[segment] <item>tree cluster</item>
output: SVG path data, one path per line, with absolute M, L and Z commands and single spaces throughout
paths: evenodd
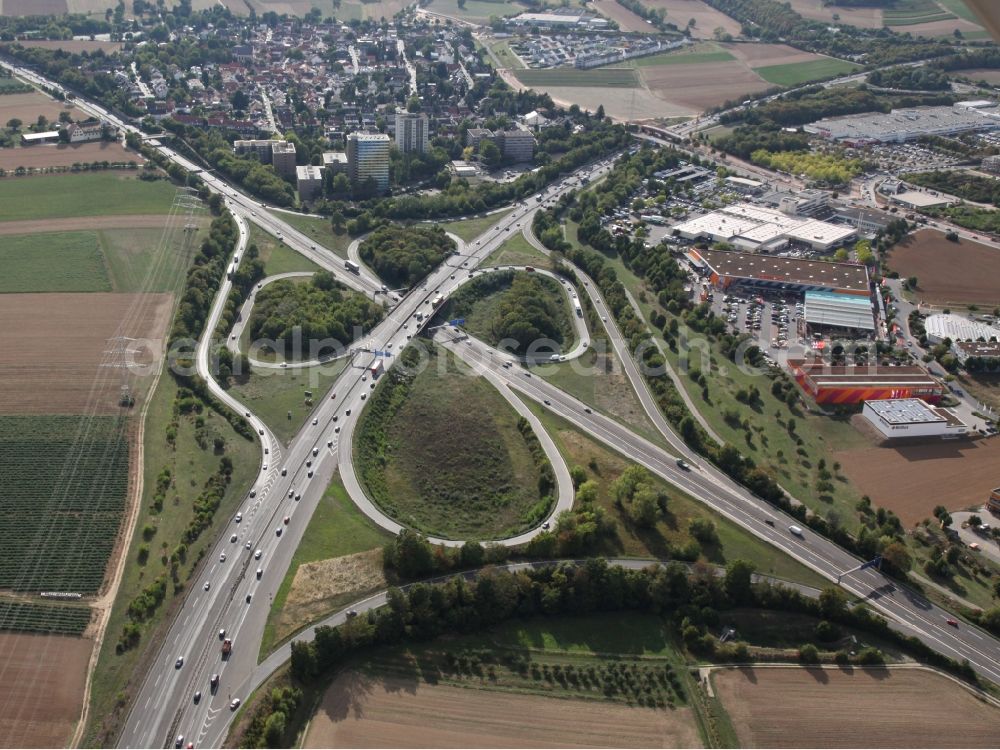
M 423 278 L 456 249 L 454 243 L 440 226 L 409 226 L 388 225 L 379 228 L 361 243 L 359 250 L 361 258 L 384 281 L 393 288 L 409 287 Z
M 249 324 L 251 337 L 255 339 L 268 339 L 284 344 L 288 356 L 299 356 L 294 346 L 297 338 L 299 342 L 333 340 L 345 346 L 355 339 L 358 331 L 369 330 L 379 323 L 384 315 L 383 308 L 362 294 L 350 290 L 338 282 L 327 272 L 317 272 L 309 283 L 297 283 L 290 279 L 277 280 L 259 292 Z M 307 357 L 308 349 L 300 353 Z

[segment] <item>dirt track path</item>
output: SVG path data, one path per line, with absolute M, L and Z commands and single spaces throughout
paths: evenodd
M 0 235 L 29 234 L 39 232 L 52 232 L 130 228 L 164 228 L 169 217 L 165 214 L 141 215 L 123 215 L 80 217 L 71 217 L 59 219 L 0 221 Z

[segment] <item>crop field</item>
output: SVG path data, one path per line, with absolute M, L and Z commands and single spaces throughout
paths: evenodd
M 78 636 L 83 634 L 91 620 L 91 608 L 74 604 L 53 604 L 0 599 L 0 631 L 13 631 L 39 633 L 53 633 Z
M 5 270 L 0 279 L 0 293 L 23 292 L 72 292 L 111 291 L 111 285 L 103 260 L 103 256 L 95 232 L 61 232 L 6 236 L 0 246 L 0 266 Z
M 984 39 L 991 40 L 991 38 L 979 24 L 959 18 L 949 14 L 938 20 L 914 20 L 904 26 L 896 24 L 891 24 L 897 32 L 909 33 L 915 36 L 926 36 L 931 37 L 952 36 L 955 30 L 959 31 L 969 39 Z
M 392 372 L 384 376 L 362 416 L 354 443 L 359 477 L 374 500 L 393 518 L 426 534 L 454 538 L 495 538 L 512 535 L 541 520 L 551 502 L 539 498 L 539 473 L 525 439 L 517 428 L 518 414 L 487 381 L 475 376 L 446 353 L 434 353 L 423 370 L 408 385 L 395 383 Z
M 671 52 L 639 58 L 627 62 L 632 66 L 642 68 L 666 65 L 689 64 L 716 62 L 722 62 L 734 59 L 732 54 L 719 47 L 712 48 L 706 45 L 700 50 L 686 50 L 678 52 Z
M 93 644 L 91 640 L 75 637 L 18 633 L 0 633 L 0 661 L 3 665 L 3 680 L 0 684 L 0 742 L 6 748 L 55 748 L 68 747 L 81 712 L 87 666 Z
M 4 476 L 4 495 L 0 508 L 0 538 L 4 539 L 4 554 L 0 560 L 0 587 L 18 590 L 51 590 L 87 593 L 99 590 L 123 514 L 128 480 L 129 447 L 126 423 L 121 417 L 39 416 L 0 416 L 0 476 Z
M 516 77 L 525 85 L 531 87 L 546 87 L 551 86 L 574 87 L 629 88 L 640 85 L 635 73 L 631 68 L 597 68 L 589 70 L 578 70 L 574 68 L 554 68 L 552 69 L 522 69 L 515 72 Z
M 116 172 L 85 173 L 37 176 L 0 180 L 0 204 L 3 208 L 0 220 L 7 221 L 112 215 L 168 213 L 177 190 L 167 181 L 144 182 L 132 174 Z
M 883 24 L 881 7 L 877 7 L 873 4 L 859 7 L 851 7 L 829 4 L 824 0 L 790 0 L 791 8 L 806 18 L 829 23 L 837 23 L 855 26 L 861 28 L 881 28 Z
M 54 122 L 58 120 L 59 113 L 63 111 L 75 112 L 72 104 L 68 106 L 38 92 L 31 93 L 9 94 L 0 97 L 0 124 L 5 125 L 11 119 L 19 119 L 26 125 L 34 123 L 39 115 L 43 115 L 50 121 Z
M 92 52 L 101 50 L 108 54 L 121 50 L 125 44 L 121 42 L 90 40 L 41 40 L 27 39 L 17 41 L 20 45 L 27 48 L 60 49 L 72 53 Z M 3 0 L 0 0 L 0 7 L 2 7 Z
M 981 505 L 993 487 L 997 486 L 996 468 L 1000 463 L 1000 440 L 963 440 L 894 447 L 881 446 L 835 453 L 845 473 L 859 490 L 872 498 L 873 505 L 882 506 L 896 513 L 906 527 L 931 516 L 933 508 L 940 504 L 954 510 Z
M 683 30 L 693 18 L 695 24 L 691 31 L 693 38 L 713 38 L 715 29 L 720 28 L 725 32 L 737 37 L 741 35 L 741 25 L 736 20 L 713 8 L 700 0 L 648 0 L 643 4 L 653 9 L 663 8 L 666 12 L 666 20 Z
M 654 616 L 630 612 L 510 622 L 479 635 L 379 651 L 357 669 L 342 675 L 331 685 L 311 722 L 304 747 L 702 747 L 695 715 L 687 705 L 686 692 L 661 622 Z
M 616 0 L 593 0 L 592 5 L 595 10 L 602 15 L 616 22 L 621 30 L 627 32 L 646 32 L 655 31 L 655 27 L 648 23 L 640 16 L 616 2 Z
M 466 0 L 463 7 L 459 7 L 457 0 L 433 0 L 426 7 L 427 11 L 465 21 L 484 24 L 488 22 L 491 16 L 499 16 L 504 17 L 516 15 L 526 10 L 526 8 L 515 3 L 504 0 L 494 2 L 489 0 Z
M 139 295 L 107 293 L 66 294 L 54 295 L 0 294 L 0 317 L 7 327 L 5 346 L 0 351 L 0 414 L 65 414 L 84 413 L 117 414 L 121 373 L 117 369 L 100 367 L 112 336 L 121 335 L 160 341 L 165 333 L 172 307 L 172 296 L 168 294 Z M 137 364 L 150 363 L 154 353 L 145 347 L 134 359 Z M 139 378 L 134 386 L 141 389 L 149 378 Z
M 1000 711 L 943 675 L 920 669 L 828 669 L 791 667 L 787 668 L 747 668 L 716 670 L 712 675 L 715 691 L 733 724 L 742 747 L 905 748 L 992 747 L 996 745 L 995 722 L 1000 720 Z
M 141 165 L 145 161 L 141 155 L 125 149 L 119 142 L 104 142 L 98 141 L 78 144 L 40 144 L 15 148 L 0 149 L 0 169 L 12 171 L 20 167 L 39 169 L 49 167 L 71 167 L 74 163 L 111 162 L 134 162 Z M 0 97 L 0 105 L 5 101 Z
M 883 10 L 883 21 L 886 26 L 907 26 L 956 18 L 953 14 L 943 9 L 934 0 L 896 0 L 891 6 Z
M 642 78 L 653 95 L 689 113 L 698 112 L 726 101 L 769 88 L 769 84 L 739 60 L 708 62 L 641 68 Z
M 790 87 L 806 82 L 834 77 L 859 70 L 859 66 L 849 62 L 834 58 L 822 58 L 811 61 L 796 63 L 790 63 L 754 68 L 755 72 L 767 81 L 781 86 Z
M 916 295 L 922 301 L 938 305 L 975 303 L 992 306 L 1000 304 L 1000 251 L 990 246 L 963 238 L 957 243 L 946 240 L 944 234 L 936 230 L 926 229 L 907 237 L 890 250 L 887 264 L 903 278 L 915 276 L 918 280 Z

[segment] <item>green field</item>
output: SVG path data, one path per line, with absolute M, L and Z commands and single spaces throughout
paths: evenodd
M 264 262 L 265 276 L 271 276 L 277 274 L 296 271 L 317 271 L 321 270 L 319 266 L 281 242 L 255 225 L 251 224 L 249 243 L 257 246 L 260 258 Z
M 635 88 L 641 86 L 635 70 L 631 68 L 598 68 L 587 70 L 580 70 L 573 68 L 553 68 L 551 69 L 529 69 L 519 70 L 514 73 L 519 81 L 526 86 L 533 87 L 560 86 L 598 88 L 602 87 L 623 88 Z
M 968 21 L 975 23 L 980 23 L 978 18 L 968 7 L 963 0 L 937 0 L 938 4 L 942 6 L 959 17 Z
M 277 619 L 285 609 L 286 601 L 297 571 L 302 564 L 363 552 L 380 546 L 392 538 L 389 534 L 377 526 L 360 511 L 350 498 L 337 473 L 316 507 L 281 585 L 275 594 L 261 644 L 261 659 L 281 643 L 276 636 Z M 317 617 L 318 620 L 348 603 L 371 592 L 363 588 L 339 598 L 325 602 L 326 611 Z M 305 627 L 309 623 L 303 622 L 299 627 Z
M 279 218 L 299 231 L 316 240 L 318 244 L 342 258 L 347 258 L 347 249 L 350 243 L 351 239 L 346 233 L 334 234 L 331 222 L 327 219 L 283 211 L 279 211 L 274 214 Z
M 860 70 L 860 66 L 849 62 L 833 58 L 823 58 L 803 63 L 794 63 L 766 66 L 754 69 L 755 72 L 768 82 L 787 87 L 794 86 L 810 81 L 830 78 Z
M 124 718 L 122 705 L 116 698 L 120 691 L 133 696 L 140 687 L 134 676 L 147 649 L 159 647 L 157 637 L 162 636 L 168 623 L 164 618 L 177 594 L 184 596 L 188 586 L 199 584 L 188 580 L 203 555 L 212 546 L 240 508 L 251 485 L 259 475 L 259 445 L 237 435 L 226 420 L 208 409 L 197 416 L 181 416 L 176 426 L 175 448 L 167 439 L 166 433 L 174 418 L 174 401 L 178 386 L 168 374 L 164 374 L 151 400 L 145 428 L 143 494 L 118 594 L 110 617 L 93 680 L 90 713 L 83 746 L 107 746 L 114 742 L 110 735 Z M 171 585 L 165 602 L 142 628 L 140 646 L 117 654 L 116 646 L 125 623 L 128 605 L 144 587 L 160 576 L 169 576 L 169 557 L 194 516 L 193 502 L 203 492 L 206 481 L 218 470 L 222 457 L 212 448 L 215 436 L 225 440 L 225 456 L 233 461 L 233 475 L 221 505 L 215 513 L 212 522 L 187 549 L 185 560 L 177 570 L 181 586 L 175 591 Z M 155 513 L 154 504 L 158 476 L 165 467 L 171 470 L 174 479 L 165 493 L 163 512 Z M 145 566 L 138 562 L 139 547 L 148 546 L 150 554 Z M 203 436 L 206 448 L 199 448 L 196 439 Z M 147 526 L 153 533 L 147 542 L 144 533 Z
M 633 67 L 649 67 L 680 64 L 695 64 L 715 62 L 723 62 L 734 59 L 730 53 L 722 48 L 709 51 L 691 51 L 669 52 L 635 59 L 627 62 Z
M 111 215 L 168 213 L 177 190 L 173 184 L 164 180 L 145 182 L 130 174 L 106 171 L 98 173 L 68 174 L 28 177 L 0 181 L 0 220 L 6 221 Z
M 266 423 L 286 445 L 304 423 L 315 407 L 315 402 L 311 405 L 305 391 L 312 391 L 314 399 L 321 399 L 346 366 L 347 358 L 310 368 L 275 369 L 256 367 L 246 382 L 237 383 L 231 387 L 231 392 Z
M 5 490 L 0 505 L 0 534 L 4 551 L 0 559 L 0 587 L 20 591 L 50 590 L 89 593 L 99 590 L 124 512 L 128 479 L 129 451 L 124 418 L 106 416 L 0 416 L 0 472 Z
M 487 266 L 500 265 L 532 265 L 537 267 L 546 268 L 550 266 L 551 262 L 549 258 L 529 243 L 520 232 L 512 235 L 499 247 L 490 254 L 482 265 Z
M 63 232 L 5 236 L 0 244 L 0 267 L 4 268 L 0 280 L 0 293 L 41 292 L 103 292 L 112 290 L 102 251 L 95 232 Z
M 355 439 L 354 451 L 359 477 L 371 498 L 392 518 L 425 534 L 458 539 L 493 539 L 511 536 L 541 521 L 551 505 L 551 497 L 539 498 L 540 475 L 526 441 L 517 428 L 518 415 L 494 388 L 444 351 L 434 348 L 426 365 L 414 376 L 407 377 L 396 367 L 382 378 L 362 415 Z
M 453 233 L 467 242 L 473 241 L 489 228 L 501 220 L 514 209 L 506 209 L 497 212 L 471 218 L 443 223 L 439 225 L 447 232 Z
M 426 7 L 428 11 L 463 20 L 479 23 L 486 23 L 491 16 L 497 16 L 504 17 L 516 15 L 525 11 L 525 7 L 507 1 L 491 2 L 487 0 L 466 0 L 463 7 L 459 7 L 457 0 L 434 0 Z
M 498 61 L 501 68 L 520 69 L 526 68 L 524 64 L 520 58 L 511 48 L 509 44 L 506 40 L 502 40 L 494 42 L 490 45 L 490 49 Z
M 933 0 L 895 0 L 891 7 L 883 10 L 883 21 L 886 26 L 904 26 L 955 18 L 953 14 L 944 10 Z
M 5 236 L 0 243 L 0 266 L 5 270 L 0 279 L 0 293 L 49 292 L 154 292 L 177 291 L 183 282 L 185 271 L 197 249 L 198 235 L 177 230 L 167 235 L 161 229 L 108 229 L 99 231 L 74 231 Z

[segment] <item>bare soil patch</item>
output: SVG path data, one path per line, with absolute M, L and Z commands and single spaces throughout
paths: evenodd
M 89 639 L 61 636 L 1 632 L 0 638 L 0 747 L 15 748 L 52 748 L 68 746 L 81 712 L 87 666 L 93 644 Z
M 784 668 L 743 668 L 712 672 L 715 689 L 734 726 L 741 745 L 746 747 L 905 748 L 995 747 L 995 721 L 1000 720 L 1000 711 L 943 675 L 921 669 L 855 669 L 849 670 L 788 667 Z
M 43 168 L 61 166 L 70 166 L 76 163 L 89 163 L 95 161 L 124 162 L 132 161 L 142 165 L 145 161 L 142 156 L 126 149 L 119 142 L 90 142 L 72 145 L 68 144 L 41 144 L 24 147 L 0 149 L 0 168 L 11 170 L 21 167 Z M 0 97 L 0 105 L 4 101 Z
M 358 598 L 372 592 L 386 588 L 387 584 L 382 568 L 382 552 L 377 548 L 368 551 L 300 565 L 294 578 L 284 606 L 277 619 L 275 633 L 277 640 L 282 640 L 307 624 L 314 621 L 349 599 Z
M 699 112 L 727 101 L 745 98 L 746 94 L 767 89 L 771 86 L 739 60 L 718 62 L 709 62 L 663 66 L 640 67 L 640 74 L 650 90 L 655 96 L 670 104 Z
M 5 345 L 0 350 L 0 414 L 73 414 L 93 411 L 98 414 L 117 413 L 122 370 L 101 366 L 111 337 L 118 335 L 146 339 L 151 343 L 133 358 L 138 363 L 147 364 L 158 358 L 172 310 L 172 294 L 73 293 L 69 294 L 0 294 L 0 319 L 6 323 Z M 148 376 L 141 379 L 139 385 L 152 379 L 153 366 Z
M 113 216 L 71 217 L 56 219 L 0 221 L 0 235 L 16 235 L 40 232 L 51 232 L 119 229 L 162 229 L 168 221 L 164 215 L 121 215 Z
M 72 111 L 76 109 L 71 105 L 67 106 L 38 92 L 33 93 L 11 94 L 0 96 L 0 124 L 5 125 L 11 119 L 16 118 L 21 120 L 26 126 L 37 121 L 38 115 L 43 115 L 50 121 L 56 122 L 61 111 Z
M 735 57 L 752 68 L 783 64 L 809 62 L 820 58 L 821 56 L 782 44 L 750 43 L 741 43 L 737 44 L 720 44 Z
M 580 700 L 574 700 L 419 683 L 402 679 L 380 679 L 349 671 L 332 683 L 310 725 L 303 746 L 307 748 L 353 747 L 442 748 L 601 747 L 701 747 L 700 740 L 689 708 L 667 711 Z
M 889 266 L 903 277 L 916 276 L 918 281 L 917 295 L 922 301 L 934 304 L 975 303 L 993 306 L 1000 302 L 1000 250 L 971 240 L 961 239 L 957 242 L 947 241 L 943 233 L 937 230 L 925 229 L 908 237 L 892 249 L 889 256 Z
M 790 0 L 791 8 L 807 18 L 832 23 L 840 23 L 865 28 L 879 28 L 883 27 L 882 9 L 877 7 L 842 7 L 835 5 L 825 5 L 823 0 Z M 839 15 L 839 20 L 834 21 L 833 15 Z
M 613 0 L 593 0 L 592 5 L 597 12 L 618 23 L 619 27 L 622 31 L 641 32 L 655 30 L 653 26 L 639 16 Z
M 692 31 L 692 37 L 700 39 L 706 39 L 713 38 L 715 29 L 720 27 L 726 32 L 736 36 L 741 35 L 741 25 L 736 20 L 709 6 L 700 0 L 649 0 L 645 4 L 652 8 L 664 8 L 667 14 L 666 20 L 682 29 L 686 27 L 690 19 L 694 19 L 696 23 Z
M 68 13 L 67 0 L 2 0 L 2 9 L 3 15 L 10 16 L 43 15 L 60 15 Z
M 954 440 L 903 446 L 880 445 L 858 450 L 838 452 L 835 456 L 842 466 L 842 471 L 861 492 L 870 496 L 875 506 L 883 506 L 897 514 L 905 526 L 909 527 L 932 515 L 933 508 L 942 503 L 952 511 L 983 504 L 992 488 L 997 487 L 1000 462 L 1000 439 L 986 440 Z
M 18 44 L 26 48 L 61 49 L 71 53 L 92 52 L 99 50 L 109 53 L 117 51 L 123 48 L 123 43 L 119 42 L 91 40 L 19 40 Z

